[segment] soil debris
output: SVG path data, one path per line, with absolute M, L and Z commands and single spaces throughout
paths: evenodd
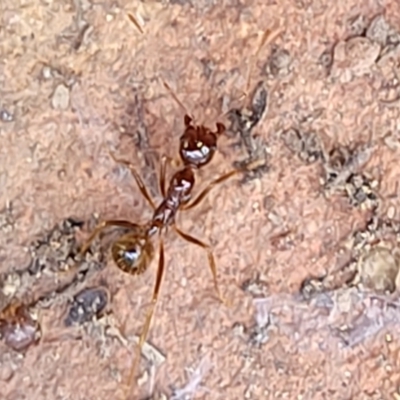
M 304 280 L 303 280 L 300 286 L 300 293 L 303 299 L 307 301 L 314 297 L 318 294 L 323 292 L 327 290 L 325 279 L 325 277 L 308 277 Z
M 336 192 L 340 192 L 346 195 L 352 206 L 359 207 L 363 209 L 377 209 L 379 197 L 377 193 L 378 181 L 368 174 L 362 172 L 362 168 L 368 163 L 372 156 L 374 150 L 373 146 L 368 145 L 351 148 L 344 146 L 339 146 L 335 147 L 325 155 L 323 164 L 324 172 L 324 188 L 328 196 Z
M 65 326 L 80 325 L 93 320 L 95 318 L 99 317 L 109 302 L 109 292 L 104 287 L 94 287 L 90 288 L 85 288 L 75 295 L 70 305 L 68 314 L 64 321 Z
M 201 382 L 206 374 L 208 373 L 212 366 L 211 362 L 208 357 L 203 357 L 198 366 L 193 370 L 189 371 L 190 373 L 188 378 L 188 382 L 181 388 L 174 388 L 170 400 L 184 400 L 192 398 L 199 389 Z
M 270 329 L 272 326 L 271 314 L 269 313 L 266 300 L 271 295 L 267 295 L 261 296 L 254 297 L 253 302 L 255 309 L 255 315 L 254 322 L 249 326 L 239 322 L 233 323 L 232 329 L 234 336 L 239 338 L 247 343 L 249 343 L 251 347 L 258 349 L 262 347 L 269 340 L 270 334 Z
M 366 224 L 365 228 L 354 232 L 345 242 L 345 247 L 349 249 L 350 253 L 348 261 L 338 268 L 330 270 L 325 276 L 319 277 L 310 277 L 303 281 L 300 292 L 305 300 L 308 300 L 320 293 L 332 291 L 342 288 L 355 286 L 362 290 L 369 290 L 377 294 L 389 295 L 400 290 L 400 248 L 398 244 L 400 239 L 400 223 L 393 221 L 386 221 L 379 218 L 374 215 Z
M 356 77 L 360 77 L 371 72 L 381 52 L 381 47 L 380 45 L 365 37 L 357 36 L 358 37 L 353 37 L 345 41 L 341 41 L 336 44 L 333 55 L 333 64 L 330 76 L 338 79 L 343 83 L 347 82 Z
M 0 212 L 0 230 L 4 233 L 9 233 L 13 231 L 16 220 L 14 213 L 13 206 L 12 202 L 9 202 Z
M 266 65 L 265 69 L 265 73 L 273 78 L 281 78 L 287 76 L 291 71 L 292 63 L 293 61 L 289 51 L 285 49 L 281 48 L 275 46 L 272 50 L 269 58 Z
M 378 65 L 381 69 L 388 64 L 388 59 L 392 58 L 390 54 L 395 50 L 400 41 L 400 33 L 395 30 L 387 21 L 383 14 L 376 15 L 369 23 L 365 16 L 359 15 L 353 18 L 349 22 L 349 33 L 347 39 L 339 41 L 334 48 L 333 57 L 333 67 L 331 76 L 338 78 L 345 82 L 349 81 L 354 77 L 358 77 L 372 72 L 375 65 Z M 384 75 L 389 76 L 388 70 Z
M 31 256 L 31 261 L 27 267 L 7 273 L 0 277 L 1 293 L 4 298 L 4 310 L 0 319 L 2 320 L 1 330 L 7 344 L 16 349 L 23 349 L 29 347 L 30 343 L 40 339 L 35 332 L 40 330 L 39 323 L 31 317 L 28 310 L 38 307 L 48 307 L 54 302 L 71 297 L 76 289 L 77 284 L 81 283 L 93 273 L 102 267 L 102 255 L 98 252 L 89 253 L 83 260 L 78 260 L 79 251 L 76 236 L 77 231 L 83 226 L 84 222 L 73 218 L 68 218 L 54 226 L 51 230 L 35 240 L 30 244 L 28 249 Z M 72 323 L 78 314 L 82 319 L 92 311 L 100 312 L 107 300 L 104 299 L 104 294 L 97 292 L 97 301 L 93 293 L 89 290 L 88 294 L 82 293 L 76 297 L 85 311 L 84 315 L 80 315 L 81 309 L 76 306 L 72 311 L 67 321 Z
M 267 281 L 261 278 L 260 273 L 256 272 L 253 277 L 250 278 L 244 281 L 241 285 L 241 289 L 246 293 L 250 294 L 253 298 L 266 297 L 268 294 L 269 290 L 269 286 Z
M 322 159 L 323 155 L 323 150 L 319 136 L 313 132 L 307 132 L 293 128 L 291 128 L 282 132 L 281 135 L 283 142 L 290 151 L 294 154 L 303 162 L 307 164 L 311 164 Z
M 58 224 L 42 237 L 34 241 L 30 246 L 30 250 L 32 261 L 27 270 L 31 275 L 39 275 L 46 269 L 54 272 L 65 271 L 74 265 L 76 261 L 75 259 L 78 253 L 78 244 L 76 238 L 76 231 L 84 226 L 84 222 L 73 218 L 68 218 Z
M 39 324 L 37 320 L 33 318 L 27 306 L 21 303 L 14 302 L 10 304 L 4 309 L 2 311 L 0 315 L 0 336 L 5 342 L 7 346 L 18 352 L 24 352 L 31 346 L 35 344 L 40 340 L 41 332 Z
M 369 26 L 366 31 L 366 37 L 382 46 L 382 48 L 387 45 L 388 39 L 391 29 L 384 16 L 382 15 L 377 15 L 371 22 Z
M 264 82 L 260 81 L 257 85 L 252 94 L 249 109 L 234 109 L 230 110 L 228 115 L 231 123 L 229 130 L 235 136 L 240 136 L 240 143 L 244 145 L 247 156 L 244 160 L 235 162 L 234 164 L 235 168 L 244 169 L 249 169 L 243 181 L 246 182 L 250 180 L 258 178 L 268 170 L 267 165 L 265 143 L 258 137 L 252 135 L 253 128 L 259 123 L 265 112 L 267 107 L 267 91 Z M 249 164 L 253 167 L 248 168 Z
M 355 16 L 350 18 L 347 22 L 348 37 L 350 38 L 351 37 L 364 36 L 368 27 L 368 21 L 365 15 L 361 14 L 359 14 Z
M 164 363 L 166 358 L 166 356 L 159 350 L 148 342 L 147 341 L 143 344 L 142 353 L 142 354 L 147 361 L 153 366 L 158 367 Z M 139 336 L 134 335 L 133 339 L 133 343 L 138 344 L 139 342 Z
M 250 108 L 241 110 L 235 109 L 230 110 L 229 115 L 231 123 L 229 130 L 231 132 L 235 135 L 239 135 L 244 145 L 249 157 L 253 157 L 257 149 L 254 142 L 254 139 L 251 135 L 252 130 L 260 121 L 267 107 L 267 92 L 264 86 L 264 82 L 260 81 L 253 92 L 250 103 Z

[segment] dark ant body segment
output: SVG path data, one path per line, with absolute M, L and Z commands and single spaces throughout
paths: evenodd
M 117 266 L 123 271 L 132 275 L 136 275 L 144 272 L 151 261 L 154 257 L 154 248 L 152 242 L 148 238 L 148 231 L 139 226 L 136 235 L 134 232 L 130 232 L 123 236 L 113 243 L 111 249 L 112 257 Z
M 193 125 L 190 116 L 184 115 L 185 130 L 180 139 L 179 155 L 183 163 L 183 168 L 174 173 L 167 188 L 165 188 L 166 167 L 168 160 L 165 156 L 162 160 L 159 181 L 160 191 L 163 197 L 162 203 L 156 207 L 138 173 L 130 162 L 116 158 L 111 152 L 110 154 L 116 163 L 120 163 L 129 168 L 141 192 L 154 211 L 150 221 L 142 225 L 123 220 L 105 220 L 96 227 L 82 248 L 80 253 L 83 254 L 87 251 L 95 237 L 106 228 L 113 226 L 125 228 L 128 232 L 116 240 L 111 246 L 112 259 L 119 269 L 132 275 L 142 274 L 147 268 L 154 257 L 154 248 L 151 242 L 152 236 L 159 234 L 159 257 L 157 274 L 150 307 L 138 345 L 138 353 L 131 370 L 129 381 L 129 389 L 133 379 L 137 363 L 140 358 L 141 350 L 147 336 L 158 297 L 164 272 L 164 248 L 163 233 L 170 226 L 183 239 L 204 249 L 207 253 L 210 268 L 213 278 L 214 286 L 218 297 L 222 302 L 226 303 L 220 292 L 217 281 L 217 268 L 211 248 L 203 242 L 180 230 L 175 224 L 175 217 L 178 211 L 191 209 L 200 203 L 214 186 L 221 183 L 241 171 L 235 170 L 229 172 L 214 180 L 192 201 L 192 193 L 195 183 L 195 171 L 209 163 L 216 152 L 218 137 L 225 132 L 225 125 L 217 123 L 215 132 L 201 125 Z
M 184 165 L 188 165 L 199 168 L 204 166 L 211 161 L 217 148 L 217 144 L 218 136 L 225 132 L 225 126 L 220 123 L 216 123 L 217 131 L 213 132 L 203 126 L 193 126 L 191 117 L 185 114 L 184 121 L 186 129 L 180 140 L 180 148 L 179 153 Z
M 153 215 L 151 227 L 151 232 L 173 224 L 176 213 L 182 205 L 187 203 L 191 197 L 191 193 L 195 183 L 195 179 L 194 172 L 191 166 L 189 164 L 174 174 L 170 182 L 167 193 L 159 207 L 155 211 Z

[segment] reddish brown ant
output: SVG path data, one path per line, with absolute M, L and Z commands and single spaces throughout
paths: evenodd
M 158 297 L 164 272 L 164 247 L 163 234 L 168 227 L 172 227 L 176 233 L 185 240 L 206 250 L 216 292 L 220 300 L 226 303 L 220 292 L 217 281 L 217 269 L 213 254 L 210 246 L 186 233 L 182 232 L 175 224 L 175 217 L 178 211 L 191 209 L 201 202 L 213 187 L 223 182 L 238 173 L 242 170 L 233 170 L 212 181 L 198 196 L 191 201 L 192 193 L 195 183 L 195 171 L 210 163 L 216 151 L 219 136 L 225 132 L 225 125 L 217 123 L 215 132 L 201 125 L 193 125 L 191 116 L 185 115 L 184 120 L 185 130 L 180 139 L 179 152 L 183 167 L 174 173 L 167 189 L 165 183 L 167 157 L 162 158 L 159 182 L 160 189 L 163 199 L 160 205 L 156 207 L 139 175 L 131 163 L 117 158 L 110 152 L 111 157 L 118 163 L 123 164 L 129 168 L 142 194 L 154 210 L 153 216 L 149 222 L 140 225 L 126 220 L 107 220 L 102 222 L 95 228 L 80 252 L 82 256 L 100 232 L 109 227 L 115 226 L 124 228 L 129 231 L 112 243 L 111 250 L 113 261 L 123 271 L 132 275 L 142 274 L 148 267 L 154 256 L 154 249 L 151 239 L 155 234 L 159 233 L 159 257 L 157 273 L 150 309 L 147 314 L 143 330 L 140 336 L 137 356 L 131 370 L 129 381 L 129 388 L 134 375 L 136 363 L 140 358 L 141 350 L 147 336 Z
M 168 85 L 163 83 L 174 99 L 186 112 L 184 118 L 185 130 L 180 139 L 179 154 L 184 166 L 174 174 L 166 189 L 166 166 L 169 159 L 162 157 L 159 180 L 159 186 L 163 199 L 160 205 L 156 207 L 141 178 L 132 164 L 128 161 L 119 159 L 110 153 L 115 162 L 120 163 L 129 168 L 141 192 L 154 211 L 153 216 L 149 222 L 142 224 L 138 224 L 125 220 L 107 220 L 100 223 L 93 231 L 81 250 L 81 255 L 86 252 L 95 238 L 105 229 L 113 226 L 125 228 L 129 231 L 112 243 L 111 250 L 113 261 L 123 271 L 132 275 L 142 274 L 148 267 L 154 256 L 154 249 L 151 239 L 155 234 L 159 233 L 159 257 L 157 273 L 150 308 L 146 316 L 144 327 L 139 339 L 138 352 L 131 369 L 128 384 L 129 392 L 135 372 L 151 323 L 158 297 L 164 272 L 164 246 L 163 233 L 170 227 L 185 240 L 206 250 L 216 292 L 221 302 L 226 303 L 220 292 L 217 280 L 217 269 L 213 254 L 210 246 L 186 233 L 182 232 L 175 224 L 175 217 L 178 211 L 188 210 L 198 205 L 214 187 L 246 169 L 252 169 L 250 164 L 242 169 L 235 169 L 210 182 L 208 186 L 192 201 L 192 193 L 195 183 L 195 171 L 210 163 L 217 149 L 218 138 L 225 132 L 226 128 L 222 123 L 217 123 L 215 132 L 202 125 L 194 125 L 185 108 Z M 272 41 L 279 35 L 280 31 L 267 29 L 264 33 L 255 57 L 257 57 L 262 47 L 267 43 Z M 142 34 L 143 30 L 133 15 L 129 13 L 128 18 Z M 246 90 L 248 89 L 251 69 L 249 71 Z

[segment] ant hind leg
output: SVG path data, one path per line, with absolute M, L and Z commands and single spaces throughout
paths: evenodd
M 164 259 L 164 245 L 162 237 L 160 237 L 159 254 L 159 259 L 156 280 L 155 285 L 153 291 L 152 299 L 149 311 L 147 313 L 145 322 L 144 327 L 140 336 L 139 341 L 137 347 L 137 353 L 135 358 L 132 364 L 128 380 L 127 392 L 125 394 L 124 399 L 128 400 L 138 364 L 139 364 L 141 356 L 142 348 L 146 340 L 150 327 L 153 317 L 159 294 L 164 273 L 165 262 Z
M 185 240 L 190 243 L 194 244 L 202 248 L 207 251 L 209 265 L 213 278 L 214 286 L 218 297 L 221 302 L 228 306 L 230 305 L 230 302 L 222 296 L 219 287 L 217 279 L 217 269 L 213 253 L 209 245 L 194 237 L 190 235 L 185 233 L 178 228 L 174 224 L 173 229 Z

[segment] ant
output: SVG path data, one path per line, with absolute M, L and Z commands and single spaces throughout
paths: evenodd
M 197 197 L 192 200 L 192 193 L 195 183 L 195 171 L 209 164 L 212 160 L 217 149 L 218 138 L 226 132 L 226 127 L 221 123 L 216 123 L 216 131 L 212 131 L 203 125 L 195 125 L 181 102 L 168 85 L 164 81 L 164 86 L 185 112 L 184 119 L 185 130 L 179 141 L 179 155 L 183 165 L 181 169 L 174 173 L 166 188 L 166 172 L 167 162 L 172 161 L 167 157 L 162 157 L 160 166 L 159 187 L 163 200 L 157 208 L 147 190 L 145 185 L 131 162 L 117 158 L 112 152 L 109 153 L 115 162 L 125 165 L 131 172 L 141 192 L 153 210 L 153 216 L 147 223 L 138 224 L 125 220 L 106 220 L 97 225 L 80 251 L 80 255 L 84 254 L 89 248 L 93 240 L 104 230 L 109 227 L 119 227 L 127 229 L 128 233 L 123 234 L 111 244 L 111 252 L 113 260 L 117 267 L 126 273 L 133 275 L 138 275 L 144 273 L 155 256 L 155 250 L 151 240 L 157 233 L 159 237 L 159 255 L 157 273 L 150 308 L 146 316 L 144 327 L 139 338 L 137 355 L 131 368 L 128 383 L 128 389 L 125 399 L 129 397 L 130 388 L 135 374 L 136 366 L 140 359 L 142 349 L 147 337 L 157 302 L 164 273 L 164 234 L 170 227 L 181 237 L 186 241 L 206 250 L 215 289 L 219 300 L 224 304 L 230 304 L 221 295 L 217 280 L 217 269 L 213 253 L 209 245 L 198 239 L 182 231 L 176 226 L 175 219 L 178 211 L 185 211 L 193 208 L 198 205 L 215 186 L 222 183 L 237 174 L 253 169 L 254 160 L 250 160 L 247 165 L 240 165 L 235 169 L 211 181 L 208 185 Z M 272 42 L 280 33 L 280 29 L 267 29 L 264 33 L 254 58 L 255 60 L 266 43 Z M 130 20 L 143 35 L 144 32 L 140 25 L 132 14 L 127 14 Z M 250 82 L 251 68 L 249 68 L 246 87 L 246 93 Z
M 133 275 L 141 274 L 145 272 L 153 258 L 155 253 L 152 239 L 154 235 L 159 234 L 159 256 L 157 273 L 150 308 L 146 316 L 144 327 L 139 339 L 137 356 L 132 366 L 128 383 L 128 391 L 135 374 L 136 365 L 138 361 L 149 330 L 159 294 L 164 272 L 164 243 L 163 234 L 170 226 L 181 237 L 188 242 L 198 246 L 206 251 L 215 289 L 218 297 L 222 303 L 228 304 L 220 292 L 217 280 L 217 269 L 213 253 L 209 245 L 198 239 L 180 230 L 175 223 L 175 218 L 178 211 L 184 211 L 194 208 L 205 198 L 212 188 L 243 171 L 239 169 L 233 170 L 212 181 L 208 185 L 197 197 L 192 200 L 192 193 L 195 183 L 195 171 L 205 166 L 211 162 L 217 149 L 218 138 L 227 130 L 222 123 L 216 123 L 216 131 L 212 131 L 203 125 L 194 125 L 190 116 L 186 114 L 184 118 L 185 131 L 180 138 L 179 151 L 180 158 L 183 163 L 183 167 L 174 173 L 166 189 L 166 168 L 169 158 L 164 156 L 161 161 L 159 185 L 163 199 L 159 206 L 155 205 L 146 188 L 140 176 L 132 164 L 125 160 L 119 159 L 109 152 L 115 162 L 125 165 L 131 172 L 142 194 L 153 209 L 153 216 L 149 222 L 142 224 L 138 224 L 125 220 L 105 220 L 97 225 L 81 249 L 79 254 L 83 255 L 89 248 L 93 240 L 105 229 L 113 226 L 125 228 L 128 232 L 122 235 L 111 244 L 111 252 L 113 260 L 117 267 L 126 273 Z

